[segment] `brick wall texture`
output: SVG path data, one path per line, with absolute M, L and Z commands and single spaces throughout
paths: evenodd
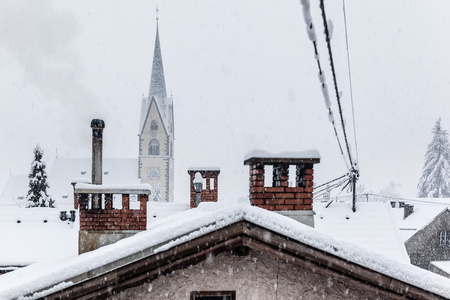
M 189 170 L 188 172 L 190 176 L 190 208 L 197 208 L 196 191 L 194 185 L 194 181 L 195 175 L 198 171 L 201 174 L 202 178 L 206 178 L 206 189 L 203 185 L 201 193 L 201 202 L 218 202 L 218 177 L 221 171 L 213 171 Z M 214 186 L 213 189 L 210 185 L 210 178 L 214 178 Z
M 297 165 L 296 174 L 296 187 L 289 187 L 289 165 L 283 165 L 281 164 L 273 166 L 273 182 L 272 187 L 266 187 L 264 183 L 265 173 L 264 164 L 260 163 L 250 164 L 249 196 L 251 204 L 269 210 L 285 211 L 290 210 L 313 210 L 313 164 L 305 164 Z
M 147 195 L 139 195 L 140 205 L 140 209 L 129 209 L 129 194 L 122 194 L 122 209 L 116 209 L 112 208 L 112 195 L 105 195 L 105 208 L 99 209 L 86 209 L 80 206 L 80 230 L 93 231 L 106 231 L 110 230 L 112 231 L 135 230 L 146 230 L 147 220 Z M 77 200 L 79 195 L 78 194 L 76 198 Z

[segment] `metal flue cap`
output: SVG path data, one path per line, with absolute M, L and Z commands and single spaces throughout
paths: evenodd
M 93 119 L 91 122 L 91 128 L 94 128 L 101 129 L 105 128 L 105 124 L 103 120 L 99 119 Z

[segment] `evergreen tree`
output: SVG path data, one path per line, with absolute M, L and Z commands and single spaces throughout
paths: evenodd
M 47 174 L 45 169 L 46 167 L 45 162 L 41 161 L 44 153 L 42 149 L 37 144 L 34 150 L 34 159 L 31 164 L 31 168 L 29 176 L 29 186 L 30 190 L 28 191 L 27 200 L 27 207 L 37 207 L 39 206 L 44 207 L 48 206 L 53 207 L 54 202 L 51 198 L 47 193 L 47 188 L 49 188 L 47 181 Z
M 432 140 L 425 155 L 425 161 L 423 169 L 423 173 L 418 185 L 419 192 L 417 197 L 432 198 L 445 198 L 450 197 L 450 148 L 447 131 L 441 128 L 441 119 L 439 118 L 432 131 L 434 135 Z

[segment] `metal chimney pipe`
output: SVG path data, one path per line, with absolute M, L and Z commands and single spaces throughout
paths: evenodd
M 103 134 L 103 129 L 105 128 L 105 124 L 103 120 L 99 119 L 94 119 L 91 121 L 92 135 L 92 184 L 101 185 L 102 183 L 102 156 L 103 140 L 102 142 Z

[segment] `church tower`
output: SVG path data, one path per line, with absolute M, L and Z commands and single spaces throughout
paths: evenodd
M 143 96 L 141 108 L 141 114 L 139 132 L 139 177 L 142 183 L 149 183 L 152 188 L 152 193 L 150 196 L 150 201 L 167 202 L 173 202 L 174 178 L 174 128 L 173 101 L 171 97 L 167 97 L 159 36 L 158 23 L 157 24 L 154 53 L 149 92 L 148 97 Z

